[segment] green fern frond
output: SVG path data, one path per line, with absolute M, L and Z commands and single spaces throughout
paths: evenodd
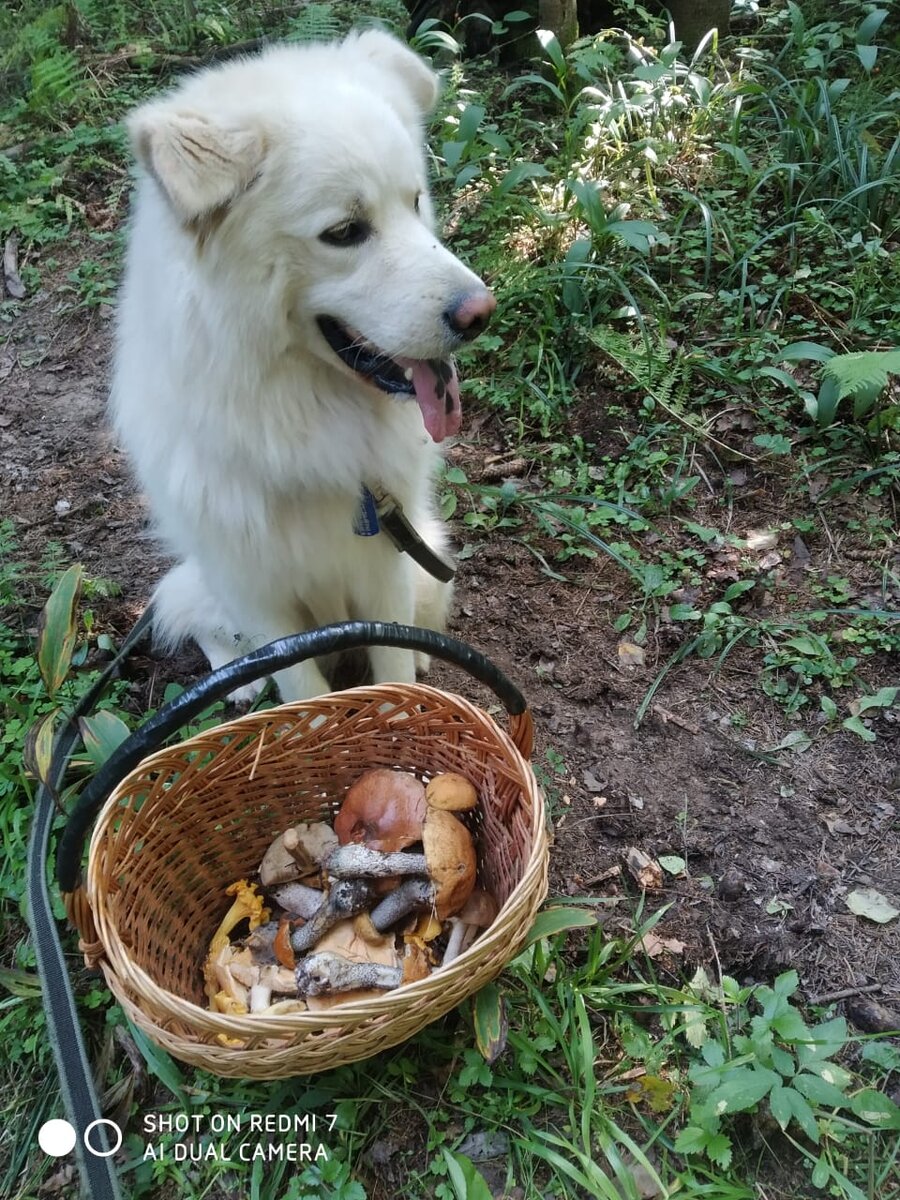
M 342 29 L 340 22 L 335 18 L 331 4 L 314 2 L 306 5 L 297 16 L 290 20 L 284 39 L 293 42 L 319 42 L 330 41 L 340 36 Z
M 866 393 L 880 392 L 885 389 L 890 375 L 900 375 L 900 347 L 886 351 L 867 351 L 835 355 L 824 365 L 824 374 L 834 380 L 840 398 Z

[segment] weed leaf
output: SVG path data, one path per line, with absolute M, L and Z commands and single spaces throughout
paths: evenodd
M 492 1194 L 486 1181 L 468 1157 L 444 1148 L 442 1152 L 447 1166 L 447 1174 L 456 1195 L 456 1200 L 491 1200 Z
M 45 784 L 49 781 L 56 720 L 59 710 L 55 710 L 39 718 L 29 729 L 22 750 L 23 763 L 26 771 L 31 777 Z
M 42 678 L 51 697 L 55 694 L 67 676 L 74 650 L 77 630 L 75 615 L 83 580 L 83 568 L 77 564 L 69 568 L 61 577 L 47 601 L 40 618 L 37 645 L 37 656 Z
M 874 1089 L 865 1089 L 850 1098 L 850 1106 L 855 1115 L 869 1124 L 877 1126 L 883 1129 L 900 1130 L 900 1108 L 887 1096 L 883 1093 Z
M 488 1064 L 493 1064 L 505 1049 L 508 1033 L 508 1020 L 504 995 L 495 984 L 491 983 L 480 990 L 474 998 L 473 1010 L 476 1043 L 480 1052 Z
M 102 710 L 92 716 L 79 719 L 79 727 L 87 756 L 95 769 L 99 769 L 125 739 L 130 736 L 130 730 L 123 720 L 110 711 Z
M 523 950 L 537 941 L 571 929 L 590 928 L 597 924 L 597 915 L 581 908 L 559 906 L 547 909 L 538 914 L 532 927 L 527 936 L 522 948 Z

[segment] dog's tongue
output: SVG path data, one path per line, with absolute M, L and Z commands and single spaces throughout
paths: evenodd
M 432 360 L 417 360 L 412 363 L 412 380 L 416 398 L 421 409 L 426 429 L 434 441 L 438 443 L 459 431 L 462 416 L 457 373 L 452 361 Z

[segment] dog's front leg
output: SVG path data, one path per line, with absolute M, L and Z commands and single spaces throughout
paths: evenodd
M 353 615 L 358 619 L 363 620 L 413 624 L 415 615 L 416 566 L 408 556 L 398 551 L 385 535 L 370 539 L 362 568 L 354 577 L 351 590 Z M 373 646 L 369 651 L 374 683 L 413 683 L 416 673 L 414 652 L 397 647 Z

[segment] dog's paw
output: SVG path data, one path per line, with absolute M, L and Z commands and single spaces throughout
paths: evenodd
M 236 689 L 228 694 L 227 699 L 228 703 L 240 708 L 246 708 L 259 696 L 265 685 L 266 680 L 260 680 Z
M 417 676 L 424 676 L 429 671 L 431 664 L 431 655 L 421 651 L 414 651 L 415 667 Z

